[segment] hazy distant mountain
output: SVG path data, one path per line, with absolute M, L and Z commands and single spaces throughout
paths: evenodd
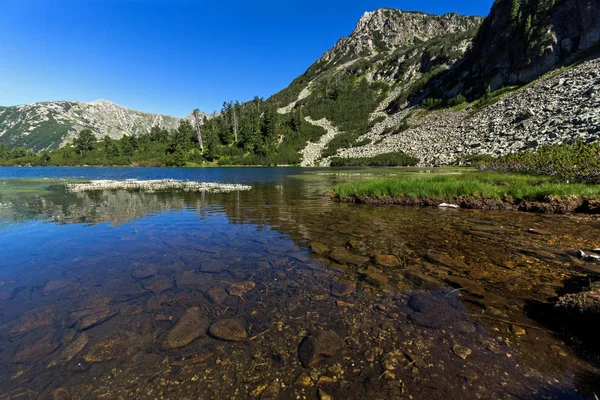
M 84 128 L 91 128 L 99 139 L 107 135 L 117 140 L 125 135 L 139 135 L 148 133 L 153 126 L 158 126 L 168 129 L 176 129 L 181 119 L 170 116 L 146 113 L 126 108 L 105 100 L 99 100 L 88 103 L 80 102 L 47 102 L 8 107 L 0 107 L 0 143 L 4 143 L 12 147 L 21 146 L 37 150 L 58 148 L 70 141 L 75 134 Z

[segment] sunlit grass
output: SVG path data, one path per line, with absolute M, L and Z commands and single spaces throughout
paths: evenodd
M 551 177 L 515 174 L 509 174 L 472 172 L 463 174 L 449 175 L 431 175 L 384 178 L 344 184 L 336 186 L 332 190 L 335 197 L 342 199 L 352 197 L 395 198 L 407 198 L 436 199 L 450 201 L 465 197 L 500 200 L 505 199 L 529 201 L 543 201 L 553 198 L 563 198 L 574 195 L 590 198 L 600 198 L 600 185 L 572 184 Z

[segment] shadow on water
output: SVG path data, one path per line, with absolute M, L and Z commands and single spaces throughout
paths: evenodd
M 0 192 L 4 224 L 0 231 L 0 398 L 314 398 L 463 398 L 591 398 L 600 391 L 597 348 L 583 349 L 551 314 L 554 299 L 590 277 L 574 254 L 574 249 L 598 247 L 600 236 L 595 219 L 530 214 L 367 206 L 338 204 L 323 198 L 324 190 L 337 182 L 358 177 L 352 172 L 335 173 L 316 171 L 292 178 L 254 183 L 252 191 L 217 195 L 178 193 L 107 192 L 68 194 L 58 185 L 42 190 Z M 594 343 L 591 336 L 580 341 Z

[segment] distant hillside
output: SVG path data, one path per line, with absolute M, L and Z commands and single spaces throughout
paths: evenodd
M 0 142 L 12 147 L 21 146 L 33 150 L 55 149 L 72 140 L 75 134 L 84 128 L 90 128 L 98 138 L 108 136 L 116 140 L 126 135 L 139 135 L 148 133 L 153 126 L 157 126 L 167 129 L 176 129 L 181 119 L 169 116 L 146 113 L 126 108 L 105 100 L 99 100 L 90 103 L 76 102 L 48 102 L 8 107 L 0 107 Z

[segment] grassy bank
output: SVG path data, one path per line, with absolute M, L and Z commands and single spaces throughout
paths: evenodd
M 465 208 L 500 209 L 547 212 L 600 212 L 600 185 L 570 184 L 553 177 L 485 172 L 469 172 L 455 175 L 414 176 L 398 178 L 386 178 L 339 185 L 332 189 L 333 197 L 341 201 L 376 204 L 437 205 L 443 202 L 455 203 Z

